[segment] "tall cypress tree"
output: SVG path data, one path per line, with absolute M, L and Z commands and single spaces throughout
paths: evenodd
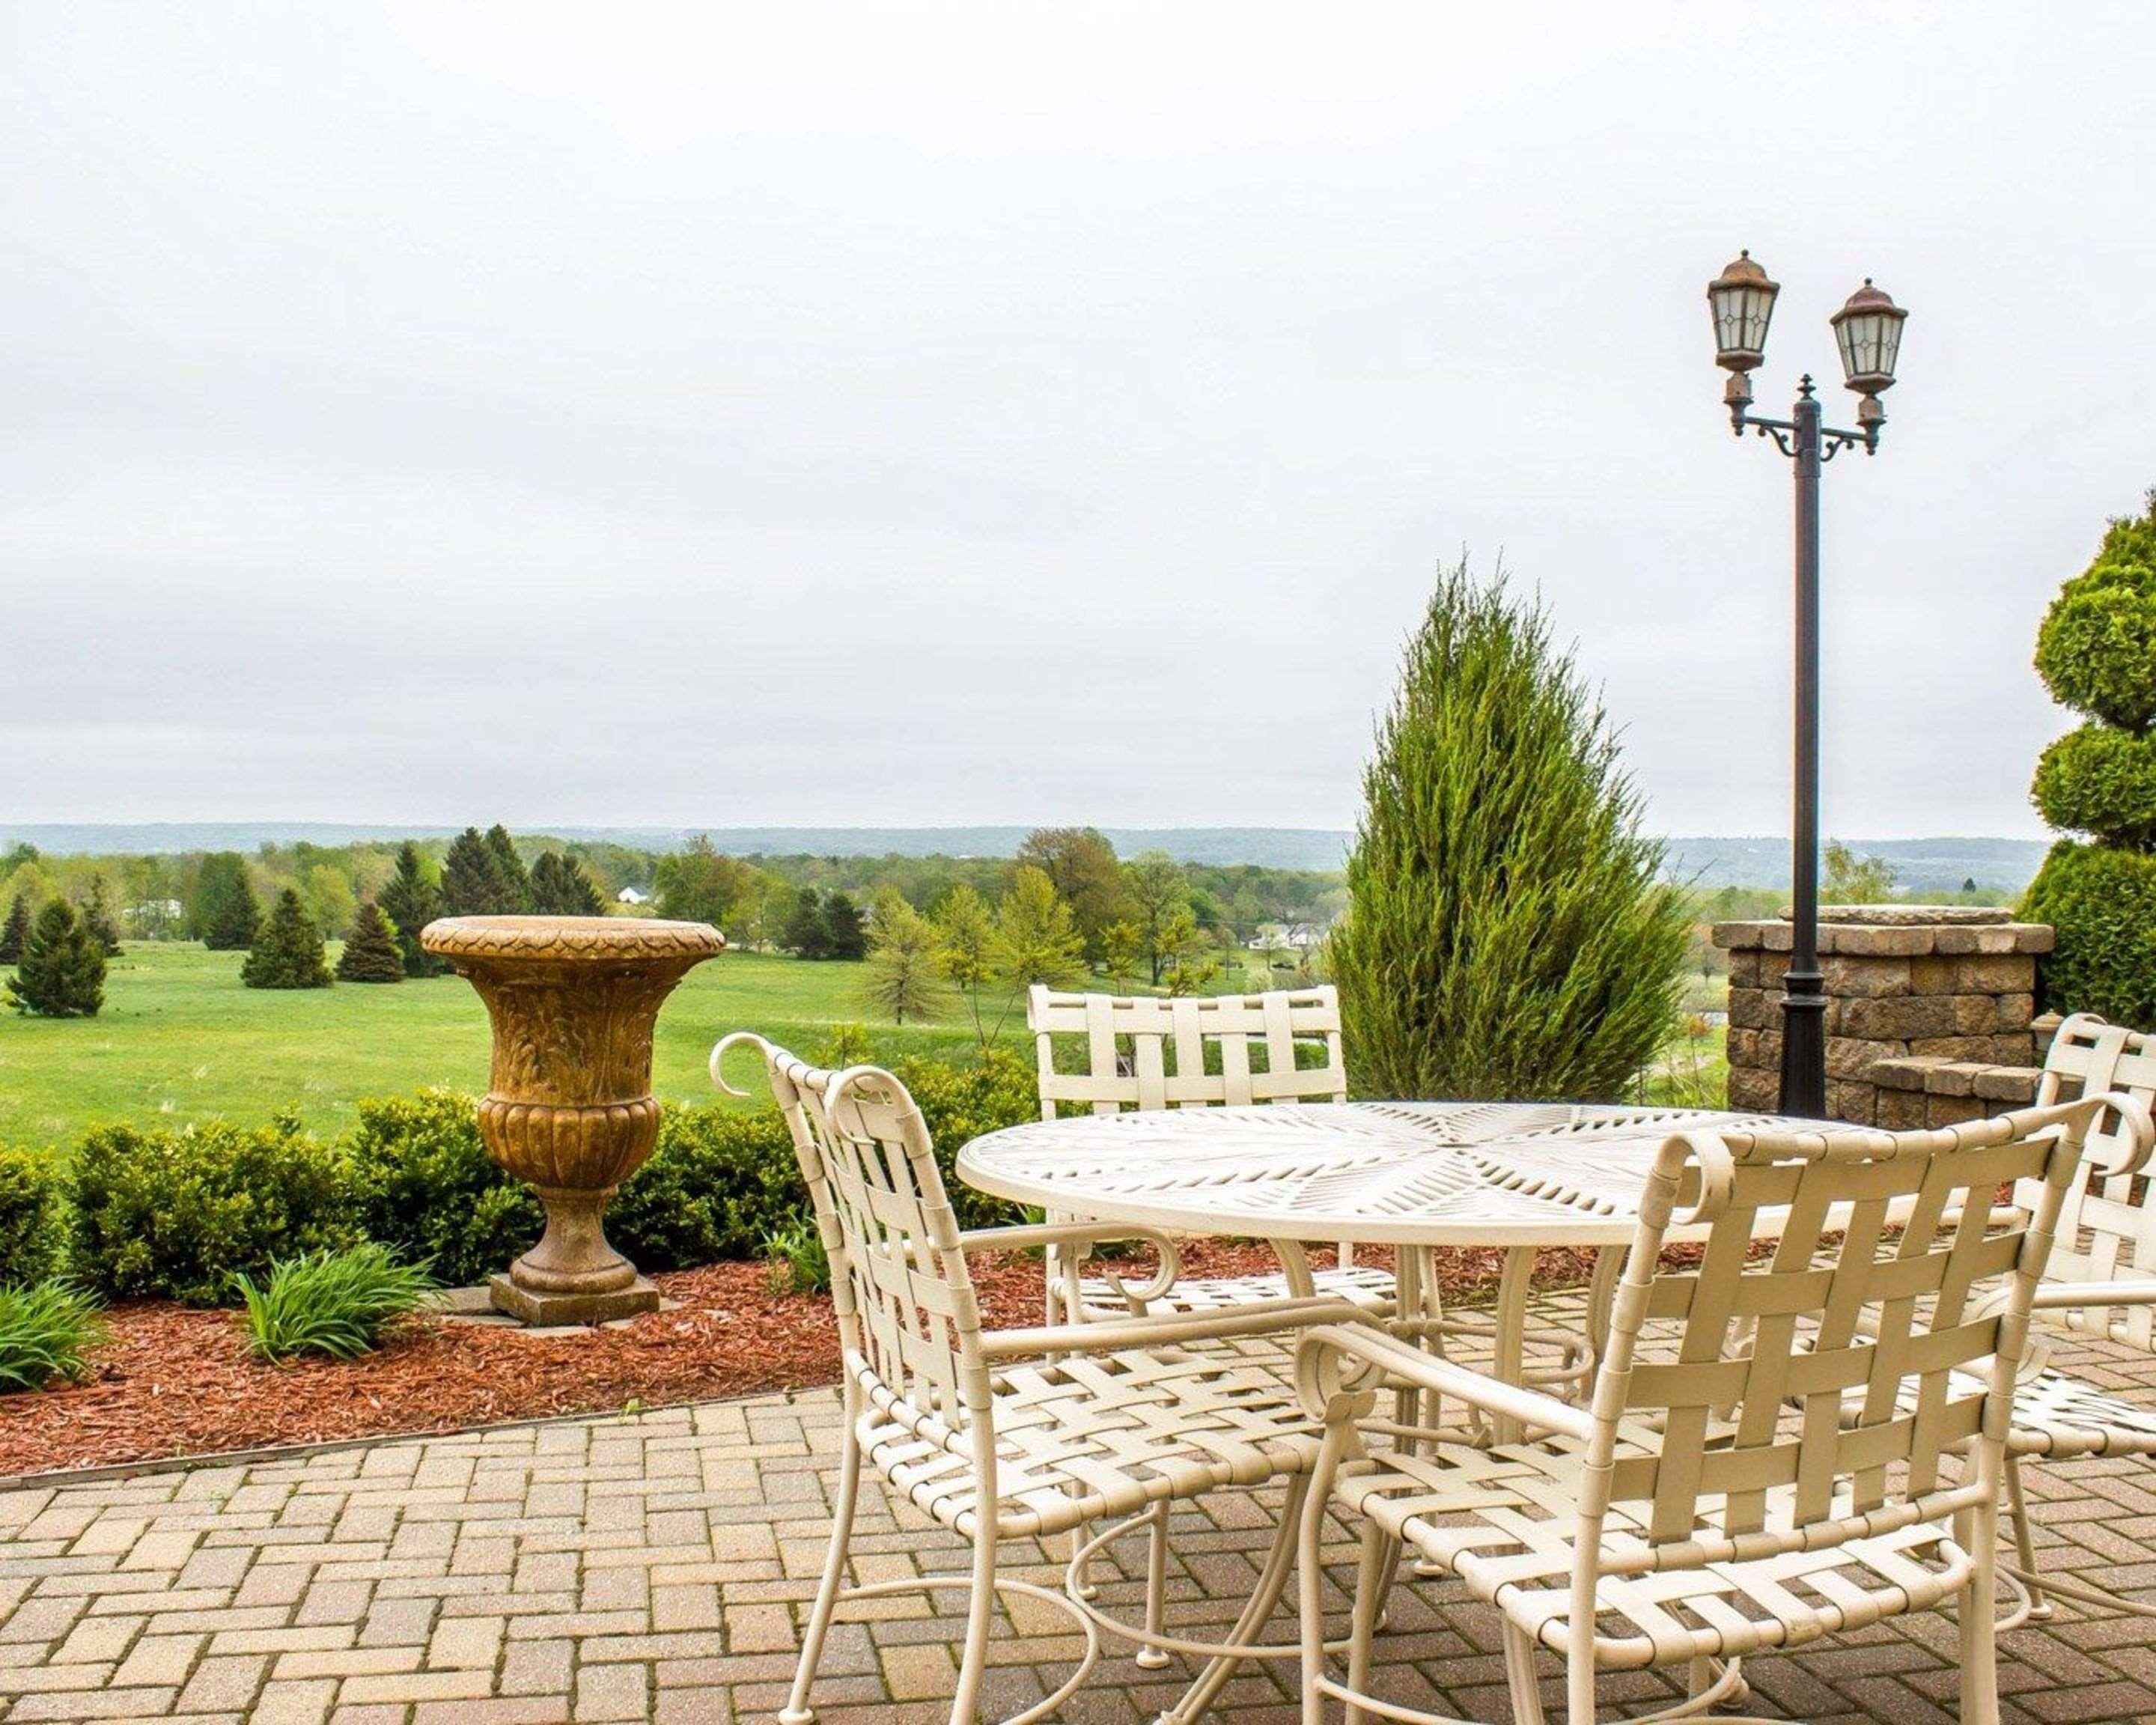
M 397 939 L 397 931 L 372 898 L 362 903 L 345 940 L 335 974 L 340 981 L 372 983 L 399 983 L 404 978 L 403 956 Z
M 416 845 L 407 840 L 398 849 L 396 874 L 380 895 L 379 906 L 394 927 L 407 977 L 424 978 L 443 974 L 448 968 L 445 963 L 424 949 L 418 938 L 425 926 L 444 914 L 443 894 L 427 873 Z
M 259 907 L 248 876 L 245 860 L 235 851 L 207 855 L 201 862 L 189 915 L 191 932 L 212 950 L 244 950 L 252 945 L 260 921 Z
M 101 874 L 92 876 L 88 894 L 81 911 L 82 922 L 106 957 L 116 956 L 121 949 L 121 934 L 105 878 Z
M 106 959 L 98 942 L 64 897 L 54 897 L 40 909 L 26 938 L 16 974 L 7 985 L 11 1003 L 18 1012 L 49 1017 L 95 1016 L 101 1007 Z
M 31 930 L 32 914 L 28 891 L 18 891 L 13 900 L 4 925 L 0 927 L 0 964 L 12 965 L 19 962 Z
M 506 828 L 498 822 L 485 834 L 485 842 L 493 856 L 505 901 L 506 913 L 527 913 L 534 908 L 532 884 Z
M 475 829 L 469 827 L 452 843 L 444 862 L 441 886 L 444 913 L 454 916 L 508 914 L 523 909 L 521 899 L 502 877 L 496 852 Z
M 1364 811 L 1347 871 L 1349 906 L 1329 945 L 1354 1081 L 1364 1095 L 1488 1099 L 1617 1099 L 1656 1052 L 1675 1017 L 1690 922 L 1679 890 L 1660 879 L 1662 848 L 1641 829 L 1641 800 L 1620 766 L 1616 733 L 1568 655 L 1553 642 L 1547 613 L 1470 575 L 1465 563 L 1444 575 L 1405 655 L 1400 685 L 1364 776 Z
M 242 981 L 246 986 L 262 988 L 297 989 L 329 987 L 332 981 L 320 930 L 295 890 L 287 888 L 281 893 L 269 918 L 265 921 L 242 968 Z

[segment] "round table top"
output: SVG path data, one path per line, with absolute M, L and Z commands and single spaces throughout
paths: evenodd
M 1137 1223 L 1174 1231 L 1374 1245 L 1596 1246 L 1630 1240 L 1644 1183 L 1659 1147 L 1677 1131 L 1774 1124 L 1765 1115 L 1590 1105 L 1378 1101 L 1132 1111 L 1027 1123 L 977 1137 L 956 1158 L 959 1178 L 989 1194 L 1079 1218 Z

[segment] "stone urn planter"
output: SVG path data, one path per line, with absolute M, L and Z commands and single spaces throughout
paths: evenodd
M 495 1307 L 531 1324 L 593 1323 L 658 1308 L 659 1292 L 604 1237 L 602 1214 L 614 1189 L 652 1154 L 661 1113 L 650 1089 L 653 1029 L 660 1006 L 690 968 L 724 949 L 723 937 L 706 924 L 626 918 L 504 916 L 438 919 L 422 931 L 421 943 L 469 979 L 488 1006 L 492 1029 L 490 1089 L 478 1106 L 481 1137 L 496 1162 L 534 1187 L 547 1215 L 542 1239 L 490 1285 Z

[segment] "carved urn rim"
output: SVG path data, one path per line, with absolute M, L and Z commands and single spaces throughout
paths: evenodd
M 716 955 L 726 948 L 724 936 L 706 923 L 646 918 L 509 915 L 443 918 L 429 923 L 420 933 L 421 944 L 426 951 L 454 960 L 502 958 L 565 963 L 618 963 L 626 959 L 694 960 Z

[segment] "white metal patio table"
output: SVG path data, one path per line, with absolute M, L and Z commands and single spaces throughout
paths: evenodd
M 1490 1332 L 1496 1371 L 1516 1382 L 1524 1380 L 1527 1305 L 1536 1255 L 1542 1248 L 1619 1249 L 1630 1241 L 1645 1176 L 1658 1148 L 1674 1132 L 1763 1126 L 1771 1116 L 1599 1105 L 1374 1101 L 1360 1103 L 1127 1111 L 1031 1122 L 984 1135 L 961 1149 L 958 1176 L 979 1191 L 1059 1214 L 1147 1224 L 1183 1234 L 1253 1236 L 1274 1245 L 1295 1294 L 1313 1292 L 1304 1241 L 1395 1247 L 1402 1317 L 1442 1333 L 1432 1255 L 1447 1247 L 1501 1248 L 1507 1254 Z M 1603 1249 L 1585 1341 L 1593 1351 L 1620 1250 Z

